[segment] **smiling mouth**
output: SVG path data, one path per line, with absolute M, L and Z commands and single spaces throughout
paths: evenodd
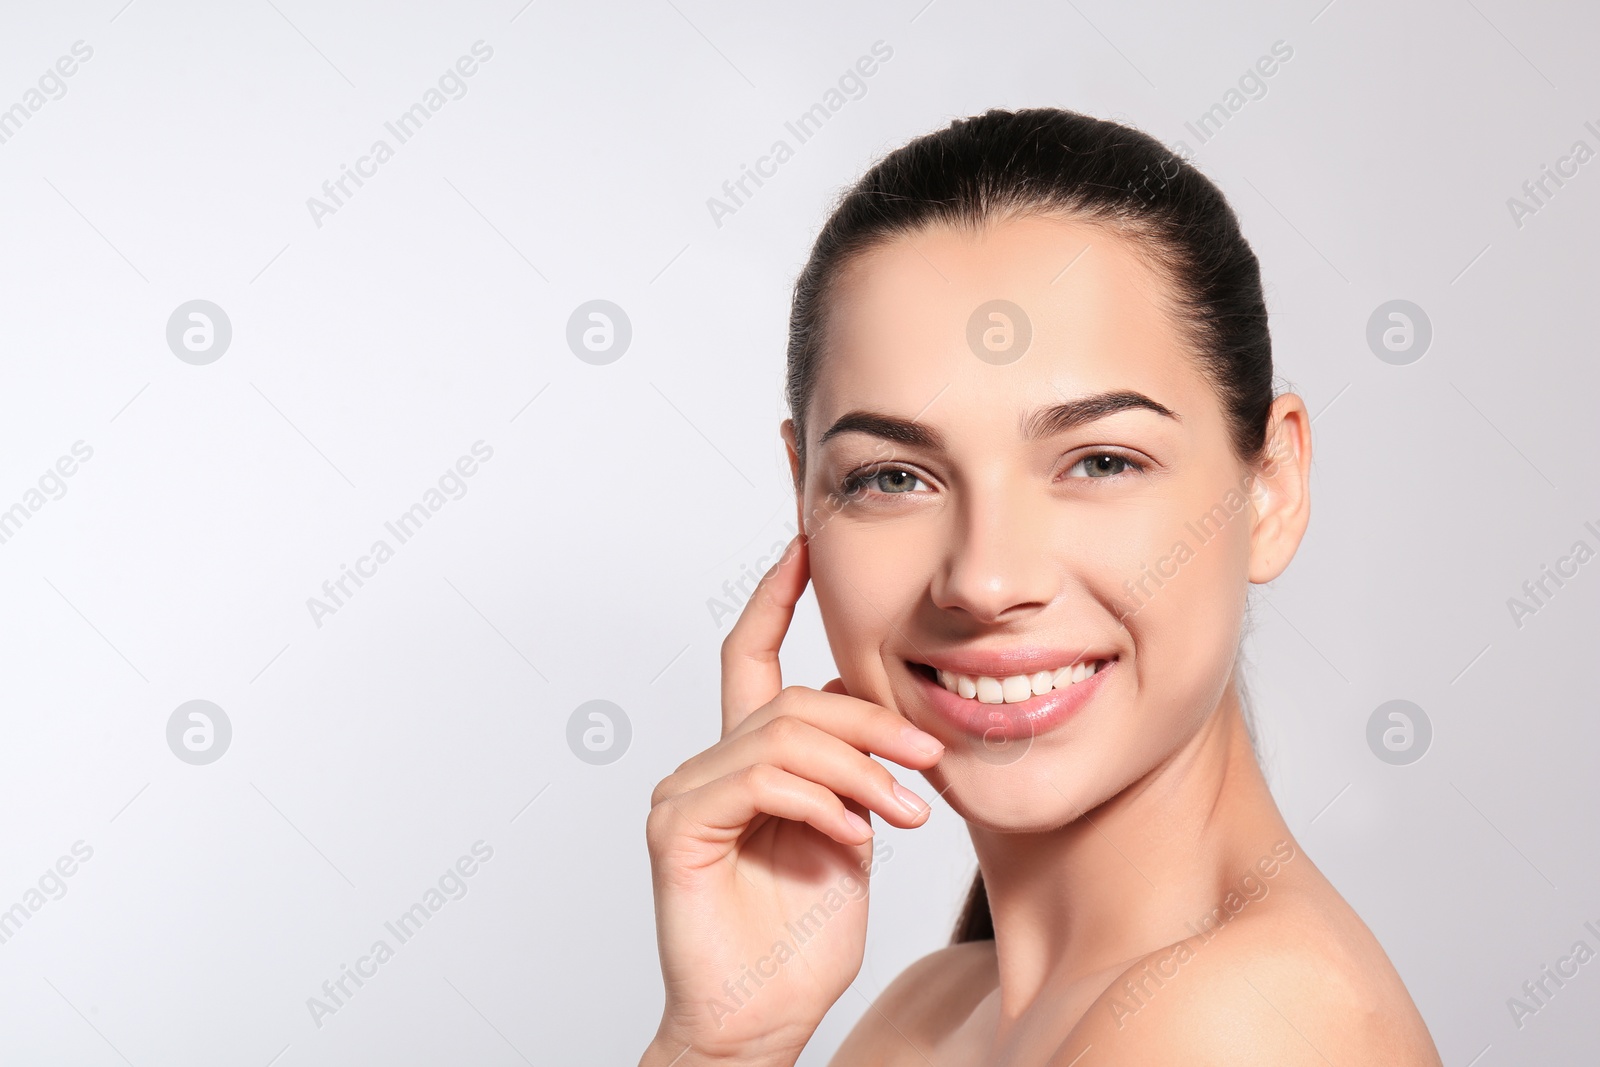
M 910 666 L 936 684 L 959 697 L 980 704 L 1006 704 L 1021 703 L 1054 690 L 1065 689 L 1091 678 L 1119 657 L 1088 659 L 1054 669 L 1002 677 L 964 674 L 935 668 L 931 665 L 907 661 Z

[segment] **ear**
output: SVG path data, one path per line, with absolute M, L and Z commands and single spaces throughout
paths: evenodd
M 1279 577 L 1293 557 L 1308 525 L 1310 514 L 1309 482 L 1311 459 L 1310 417 L 1302 398 L 1292 392 L 1275 398 L 1270 411 L 1265 454 L 1251 490 L 1255 518 L 1252 526 L 1249 580 L 1259 585 Z
M 787 418 L 781 423 L 780 433 L 784 441 L 795 495 L 797 530 L 806 530 L 804 511 L 804 493 L 801 479 L 799 459 L 796 438 L 796 431 L 792 418 Z
M 798 495 L 800 488 L 799 459 L 797 449 L 795 428 L 791 417 L 781 422 L 780 433 L 785 443 L 787 455 L 791 472 L 791 478 Z

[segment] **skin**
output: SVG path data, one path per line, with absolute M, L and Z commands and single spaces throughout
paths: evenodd
M 724 647 L 724 738 L 663 781 L 652 800 L 650 840 L 668 1010 L 643 1063 L 790 1063 L 860 967 L 867 898 L 850 902 L 736 1012 L 708 1026 L 703 1003 L 725 976 L 739 973 L 840 877 L 871 862 L 871 838 L 847 823 L 848 810 L 916 827 L 927 817 L 898 806 L 889 774 L 868 752 L 918 771 L 967 823 L 989 893 L 996 939 L 943 948 L 916 962 L 883 991 L 833 1058 L 834 1067 L 875 1064 L 1377 1064 L 1440 1064 L 1426 1026 L 1377 940 L 1301 849 L 1278 811 L 1250 747 L 1235 679 L 1248 585 L 1275 579 L 1291 561 L 1309 521 L 1310 425 L 1303 401 L 1290 393 L 1273 402 L 1265 457 L 1246 464 L 1234 452 L 1221 402 L 1181 337 L 1165 283 L 1127 238 L 1076 220 L 1032 216 L 995 222 L 976 232 L 940 227 L 896 239 L 857 257 L 837 290 L 801 464 L 793 422 L 784 423 L 804 534 L 762 583 Z M 957 651 L 1037 645 L 1116 656 L 1091 701 L 1058 727 L 998 750 L 936 716 L 912 666 Z M 776 658 L 793 606 L 810 580 L 840 675 L 819 692 L 781 684 Z M 967 342 L 967 317 L 996 296 L 1021 306 L 1033 328 L 1023 356 L 1003 365 L 978 358 Z M 1173 414 L 1130 407 L 1032 438 L 1020 426 L 1033 410 L 1102 393 L 1140 393 Z M 936 431 L 937 447 L 853 430 L 821 438 L 843 415 L 867 409 Z M 943 744 L 937 755 L 918 754 L 900 732 L 908 721 Z

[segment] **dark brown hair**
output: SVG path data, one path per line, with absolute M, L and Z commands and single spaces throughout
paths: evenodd
M 1270 336 L 1258 262 L 1221 190 L 1187 161 L 1138 129 L 1062 109 L 1036 108 L 1012 112 L 998 109 L 954 122 L 888 153 L 843 193 L 822 228 L 795 285 L 790 319 L 786 395 L 794 423 L 800 478 L 806 467 L 806 412 L 825 352 L 827 311 L 838 283 L 860 255 L 893 239 L 939 225 L 973 229 L 1005 219 L 1035 215 L 1066 217 L 1101 226 L 1126 238 L 1168 283 L 1176 323 L 1222 403 L 1236 455 L 1252 465 L 1262 458 L 1274 392 Z M 980 871 L 974 880 L 953 937 L 955 942 L 993 938 L 993 924 Z

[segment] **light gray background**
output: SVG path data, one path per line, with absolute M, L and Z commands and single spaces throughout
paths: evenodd
M 81 439 L 94 455 L 0 547 L 5 739 L 0 748 L 0 909 L 14 905 L 80 839 L 94 854 L 0 949 L 0 1061 L 10 1064 L 634 1063 L 654 1030 L 661 1005 L 643 825 L 653 783 L 717 737 L 718 627 L 706 603 L 784 538 L 792 508 L 777 427 L 789 288 L 832 197 L 883 151 L 988 106 L 1060 105 L 1128 122 L 1188 148 L 1234 203 L 1264 266 L 1280 376 L 1315 412 L 1314 518 L 1296 563 L 1256 600 L 1249 670 L 1273 789 L 1302 844 L 1381 938 L 1452 1067 L 1592 1059 L 1600 964 L 1592 961 L 1519 1030 L 1506 1002 L 1600 923 L 1595 649 L 1600 562 L 1590 562 L 1519 628 L 1506 601 L 1600 525 L 1594 324 L 1600 161 L 1588 163 L 1519 227 L 1507 201 L 1600 125 L 1596 14 L 1578 3 L 998 4 L 580 4 L 100 0 L 72 5 L 5 5 L 0 35 L 0 109 L 16 104 L 79 39 L 94 55 L 0 147 L 0 508 L 11 508 Z M 888 979 L 946 939 L 973 862 L 960 819 L 941 806 L 927 828 L 880 831 L 895 851 L 875 876 L 867 962 L 802 1061 L 819 1066 Z M 481 839 L 494 857 L 320 1029 L 306 1004 Z M 494 456 L 320 628 L 306 605 L 480 439 Z M 706 205 L 881 39 L 894 54 L 737 213 L 717 225 Z M 1425 759 L 1391 767 L 1368 750 L 1365 723 L 1378 704 L 1403 697 L 1425 709 L 1435 732 Z M 632 321 L 632 346 L 609 366 L 581 362 L 564 341 L 569 314 L 591 298 L 615 301 Z M 181 362 L 166 345 L 167 317 L 192 298 L 216 302 L 232 321 L 232 346 L 209 366 Z M 1435 336 L 1420 362 L 1390 366 L 1366 345 L 1368 316 L 1394 298 L 1423 307 Z M 634 735 L 620 760 L 591 767 L 568 748 L 568 716 L 593 698 L 622 706 Z M 193 698 L 223 707 L 234 734 L 220 760 L 193 767 L 167 747 L 168 717 Z M 406 145 L 383 130 L 480 39 L 494 54 Z M 1188 128 L 1281 39 L 1294 54 L 1203 146 Z M 396 154 L 319 228 L 305 202 L 382 136 Z M 784 653 L 788 680 L 818 686 L 834 672 L 809 595 Z

